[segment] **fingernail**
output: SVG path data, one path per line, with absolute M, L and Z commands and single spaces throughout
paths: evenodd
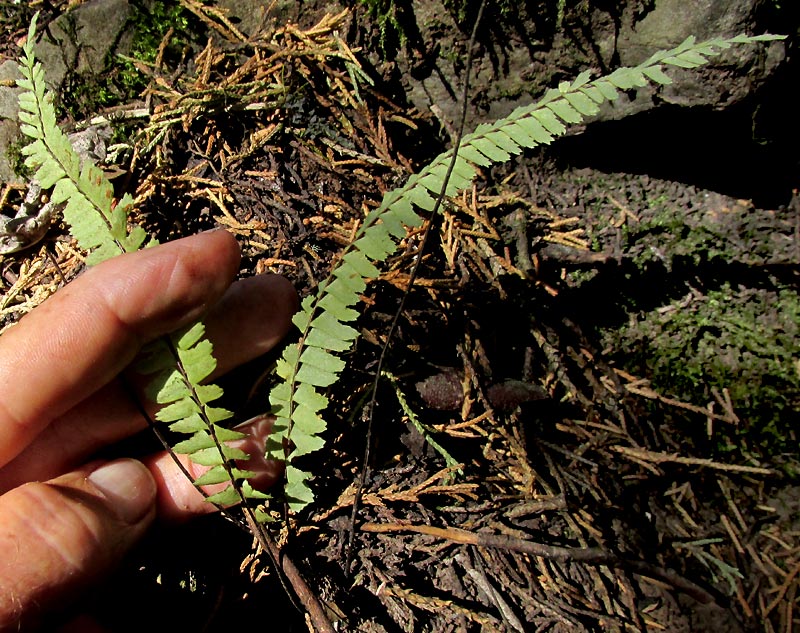
M 119 519 L 129 524 L 137 523 L 148 513 L 154 502 L 156 493 L 155 483 L 150 473 L 142 463 L 133 459 L 120 459 L 106 464 L 93 471 L 87 478 L 93 485 L 102 492 L 108 502 L 109 506 Z

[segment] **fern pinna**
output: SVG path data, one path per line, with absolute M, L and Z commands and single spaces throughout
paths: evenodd
M 285 494 L 292 510 L 300 510 L 314 499 L 308 482 L 312 475 L 292 464 L 295 459 L 320 449 L 325 444 L 320 435 L 327 427 L 320 414 L 328 406 L 328 398 L 320 391 L 334 384 L 345 363 L 335 355 L 350 349 L 359 332 L 349 325 L 359 316 L 354 308 L 366 286 L 366 279 L 380 275 L 374 262 L 381 262 L 396 249 L 396 242 L 406 236 L 408 227 L 420 227 L 423 221 L 416 210 L 431 211 L 442 188 L 449 197 L 470 186 L 478 168 L 505 161 L 527 149 L 552 142 L 554 138 L 564 134 L 569 124 L 576 124 L 599 112 L 601 104 L 618 99 L 619 92 L 654 84 L 668 84 L 673 82 L 664 71 L 665 65 L 691 69 L 707 63 L 709 58 L 734 45 L 783 39 L 773 35 L 751 36 L 740 35 L 729 39 L 714 39 L 698 43 L 691 36 L 674 49 L 657 52 L 639 66 L 621 68 L 602 78 L 591 81 L 589 70 L 549 91 L 537 103 L 517 109 L 504 119 L 478 126 L 473 133 L 463 137 L 449 180 L 447 176 L 453 150 L 442 153 L 419 173 L 411 177 L 404 186 L 386 193 L 380 205 L 367 215 L 354 240 L 345 250 L 326 281 L 320 285 L 315 295 L 307 297 L 293 322 L 301 332 L 300 342 L 287 348 L 277 366 L 277 372 L 282 381 L 269 395 L 276 421 L 267 456 L 287 461 Z
M 63 216 L 79 245 L 89 252 L 86 264 L 93 265 L 120 254 L 141 249 L 147 235 L 140 226 L 128 227 L 128 215 L 134 200 L 127 194 L 115 204 L 112 186 L 98 167 L 87 160 L 83 162 L 57 124 L 53 102 L 45 84 L 43 68 L 36 60 L 34 50 L 37 15 L 32 19 L 19 67 L 22 77 L 17 83 L 22 89 L 19 99 L 21 132 L 33 140 L 22 150 L 26 163 L 43 190 L 52 189 L 51 201 L 64 205 Z M 234 460 L 246 460 L 249 455 L 226 444 L 230 441 L 241 438 L 243 434 L 221 427 L 219 423 L 231 417 L 231 412 L 209 405 L 223 394 L 218 386 L 201 384 L 216 367 L 211 343 L 204 338 L 204 325 L 198 323 L 148 346 L 138 367 L 142 374 L 155 374 L 147 390 L 151 399 L 166 406 L 156 413 L 156 419 L 170 424 L 171 431 L 192 434 L 188 440 L 178 443 L 172 450 L 187 455 L 193 462 L 211 468 L 194 482 L 197 486 L 228 482 L 229 486 L 207 499 L 217 505 L 226 506 L 247 498 L 261 499 L 266 496 L 252 489 L 247 480 L 253 473 L 235 468 Z

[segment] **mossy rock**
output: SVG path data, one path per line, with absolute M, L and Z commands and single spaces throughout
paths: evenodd
M 736 286 L 726 283 L 721 288 L 705 293 L 691 291 L 684 298 L 654 310 L 633 315 L 627 326 L 605 334 L 605 343 L 617 351 L 618 360 L 629 369 L 650 377 L 655 388 L 663 393 L 703 406 L 727 389 L 740 423 L 733 428 L 717 427 L 720 448 L 724 450 L 735 435 L 744 440 L 750 450 L 769 453 L 796 450 L 798 411 L 800 407 L 800 360 L 797 355 L 800 344 L 800 299 L 794 290 L 784 287 L 771 289 Z

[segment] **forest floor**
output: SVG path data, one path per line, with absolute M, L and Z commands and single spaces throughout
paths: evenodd
M 316 502 L 274 531 L 341 631 L 792 631 L 800 628 L 800 454 L 798 450 L 800 201 L 789 187 L 765 193 L 756 182 L 716 182 L 687 168 L 674 172 L 633 145 L 667 119 L 638 121 L 643 128 L 590 129 L 481 174 L 472 189 L 443 206 L 424 253 L 418 253 L 419 232 L 411 232 L 364 293 L 357 342 L 339 384 L 331 388 L 326 447 L 313 460 Z M 114 122 L 107 166 L 117 189 L 136 196 L 136 220 L 162 241 L 222 225 L 238 237 L 243 250 L 242 277 L 272 271 L 289 277 L 304 297 L 323 281 L 369 208 L 449 145 L 449 135 L 435 116 L 408 108 L 401 88 L 345 39 L 352 16 L 310 11 L 298 25 L 269 21 L 257 42 L 245 40 L 214 13 L 186 22 L 196 33 L 164 33 L 154 61 L 135 65 L 145 84 L 141 94 L 112 108 L 82 104 L 63 114 L 66 128 L 99 114 Z M 109 630 L 235 630 L 255 623 L 275 631 L 307 630 L 264 558 L 255 555 L 250 536 L 213 515 L 183 527 L 158 529 L 82 606 Z M 83 269 L 83 260 L 63 226 L 56 226 L 33 248 L 0 258 L 0 325 L 8 327 Z M 423 260 L 391 344 L 387 368 L 393 377 L 380 384 L 369 476 L 348 551 L 356 483 L 362 469 L 366 428 L 361 414 L 382 344 L 417 257 Z M 267 410 L 265 375 L 274 357 L 256 361 L 225 382 L 227 405 L 243 418 Z M 31 11 L 4 6 L 1 53 L 17 58 Z M 8 184 L 0 213 L 12 214 L 25 191 Z M 621 143 L 616 160 L 598 148 Z M 42 25 L 64 9 L 55 3 Z

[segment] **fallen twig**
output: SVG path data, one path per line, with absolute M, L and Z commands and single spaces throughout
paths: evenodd
M 800 563 L 797 563 L 781 585 L 776 596 L 775 597 L 762 613 L 762 617 L 766 620 L 769 615 L 780 603 L 784 598 L 793 581 L 800 571 Z
M 413 532 L 437 537 L 463 544 L 511 550 L 551 560 L 585 563 L 591 565 L 603 565 L 614 568 L 624 568 L 640 575 L 660 580 L 704 604 L 714 603 L 714 597 L 704 589 L 671 570 L 652 565 L 643 561 L 624 559 L 611 552 L 595 547 L 571 548 L 544 544 L 508 536 L 473 532 L 457 528 L 442 528 L 425 525 L 390 523 L 366 523 L 360 527 L 364 531 L 376 533 L 401 532 Z
M 735 423 L 739 421 L 737 416 L 731 417 L 732 411 L 726 411 L 726 415 L 722 415 L 714 413 L 706 408 L 696 406 L 673 398 L 665 397 L 649 387 L 638 386 L 635 384 L 627 384 L 623 386 L 629 393 L 649 399 L 658 401 L 664 404 L 696 413 L 710 419 L 717 420 L 728 423 Z M 615 372 L 622 375 L 620 371 Z
M 776 475 L 777 471 L 767 468 L 722 463 L 709 459 L 703 458 L 683 457 L 676 454 L 659 453 L 650 451 L 617 445 L 609 447 L 611 450 L 635 460 L 640 460 L 653 463 L 676 463 L 711 468 L 717 470 L 729 472 L 737 472 L 762 475 Z

